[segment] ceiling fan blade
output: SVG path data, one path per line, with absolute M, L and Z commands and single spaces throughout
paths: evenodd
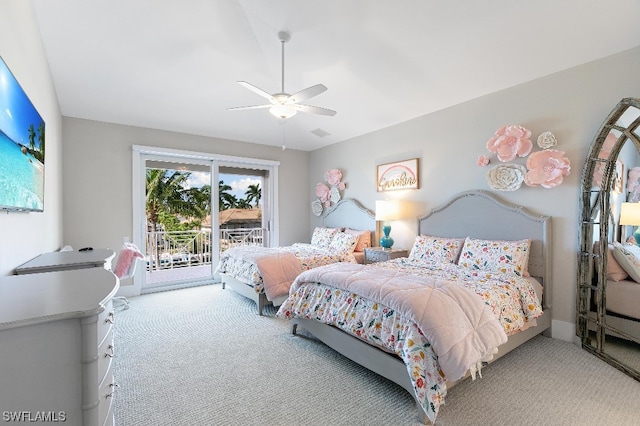
M 256 109 L 260 109 L 273 107 L 273 105 L 269 104 L 265 105 L 247 106 L 234 107 L 228 108 L 226 109 L 230 111 L 233 110 L 239 110 Z
M 267 99 L 273 103 L 274 99 L 272 95 L 253 85 L 245 81 L 238 81 L 239 84 L 251 91 Z
M 329 116 L 334 116 L 336 113 L 336 111 L 328 109 L 315 106 L 300 104 L 294 104 L 290 106 L 299 111 Z
M 318 95 L 326 91 L 327 87 L 322 84 L 316 84 L 316 85 L 309 87 L 298 92 L 290 96 L 289 99 L 291 102 L 296 103 L 310 98 Z

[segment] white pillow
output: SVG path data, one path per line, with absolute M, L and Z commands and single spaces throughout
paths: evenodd
M 415 240 L 408 259 L 434 264 L 443 263 L 456 263 L 464 240 L 463 238 L 448 238 L 436 237 L 425 235 L 418 235 Z
M 624 270 L 628 273 L 631 278 L 638 283 L 640 283 L 640 247 L 633 244 L 625 244 L 623 245 L 617 242 L 614 242 L 613 256 Z
M 312 245 L 325 249 L 328 249 L 331 242 L 335 234 L 341 230 L 340 228 L 336 228 L 316 227 L 312 235 L 311 242 Z
M 337 232 L 334 236 L 329 246 L 330 251 L 342 254 L 343 253 L 349 253 L 353 252 L 358 242 L 359 238 L 358 234 L 353 234 L 342 232 Z
M 488 271 L 504 273 L 513 273 L 519 276 L 529 276 L 527 268 L 528 266 L 530 243 L 529 239 L 511 241 L 501 240 L 487 240 L 475 239 L 467 237 L 464 242 L 457 264 L 465 268 L 478 271 Z

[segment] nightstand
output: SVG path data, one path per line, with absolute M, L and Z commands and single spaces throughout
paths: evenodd
M 384 249 L 381 247 L 369 247 L 364 250 L 364 264 L 386 261 L 397 258 L 406 257 L 408 256 L 408 250 L 404 249 L 398 249 L 394 248 L 388 249 Z

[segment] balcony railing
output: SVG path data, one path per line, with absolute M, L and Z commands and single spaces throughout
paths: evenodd
M 192 231 L 166 231 L 147 232 L 146 240 L 147 264 L 147 272 L 162 270 L 211 264 L 212 243 L 210 230 Z M 220 229 L 219 235 L 221 252 L 231 247 L 243 245 L 263 245 L 263 228 L 239 228 L 237 229 Z

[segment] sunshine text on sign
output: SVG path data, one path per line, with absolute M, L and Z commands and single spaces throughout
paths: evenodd
M 417 183 L 417 179 L 409 176 L 405 172 L 388 180 L 384 178 L 380 180 L 379 186 L 382 190 L 391 189 L 399 189 L 412 186 Z

